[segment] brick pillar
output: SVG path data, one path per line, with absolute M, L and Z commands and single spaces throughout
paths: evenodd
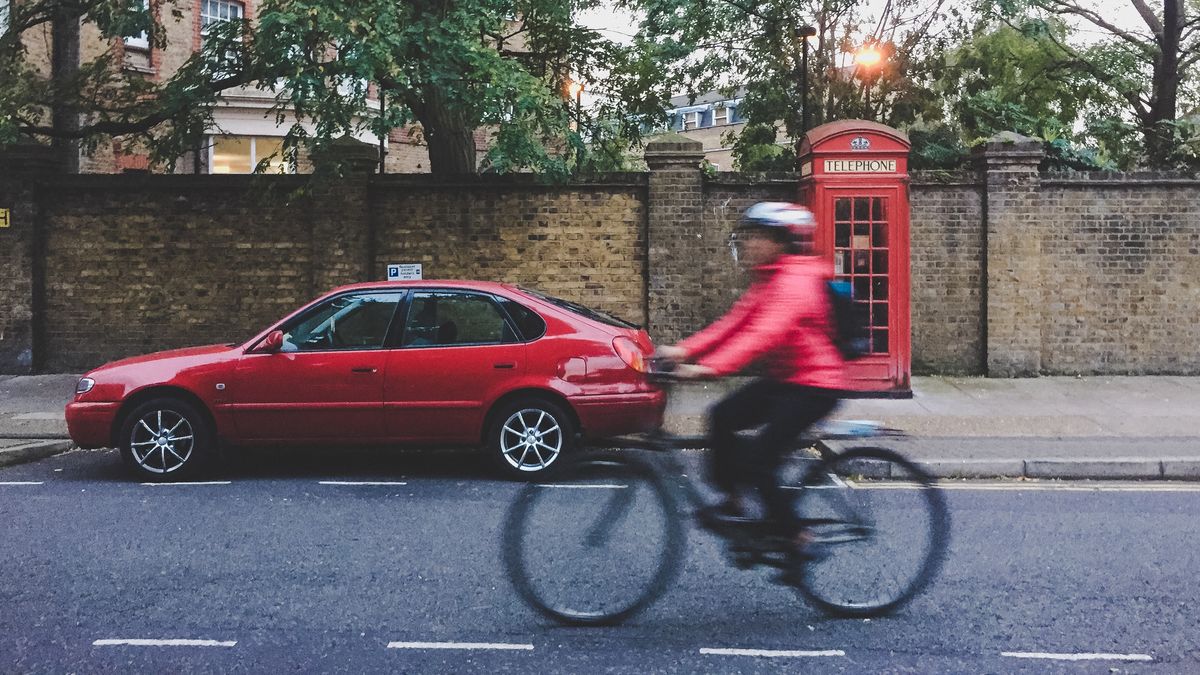
M 55 156 L 49 147 L 22 144 L 11 146 L 0 153 L 0 209 L 6 210 L 5 221 L 0 223 L 0 374 L 30 374 L 38 365 L 38 323 L 41 299 L 41 250 L 40 215 L 37 202 L 37 182 L 57 168 Z
M 1030 377 L 1038 375 L 1041 368 L 1041 339 L 1043 300 L 1041 281 L 1042 268 L 1041 249 L 1043 219 L 1040 210 L 1040 180 L 1038 168 L 1044 156 L 1041 141 L 1005 131 L 989 140 L 979 153 L 986 184 L 985 212 L 986 224 L 986 364 L 988 377 Z
M 313 293 L 319 294 L 340 285 L 371 280 L 373 243 L 369 195 L 370 178 L 378 166 L 378 151 L 376 147 L 346 136 L 334 140 L 313 158 L 318 172 L 328 172 L 329 177 L 319 176 L 315 179 L 312 196 L 315 208 L 323 215 L 314 219 L 312 246 L 313 255 L 312 280 Z
M 645 156 L 649 171 L 647 247 L 648 251 L 648 301 L 649 329 L 657 344 L 671 344 L 703 326 L 704 318 L 699 299 L 704 292 L 704 233 L 702 224 L 704 187 L 700 164 L 704 157 L 702 143 L 676 134 L 667 134 L 647 144 Z

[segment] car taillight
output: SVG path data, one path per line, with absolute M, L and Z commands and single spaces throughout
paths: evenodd
M 616 337 L 613 342 L 613 346 L 616 353 L 624 363 L 634 370 L 641 373 L 647 372 L 647 364 L 645 356 L 641 350 L 633 340 L 625 337 Z

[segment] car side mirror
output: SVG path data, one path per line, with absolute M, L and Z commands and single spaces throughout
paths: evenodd
M 267 336 L 258 346 L 254 351 L 258 353 L 275 353 L 279 351 L 283 344 L 283 335 L 282 331 L 276 330 L 268 334 Z

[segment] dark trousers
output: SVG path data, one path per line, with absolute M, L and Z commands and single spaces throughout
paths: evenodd
M 713 445 L 710 464 L 710 479 L 717 488 L 733 497 L 743 485 L 755 487 L 761 495 L 769 517 L 790 533 L 799 528 L 793 504 L 793 491 L 782 489 L 778 475 L 783 461 L 794 448 L 793 443 L 800 434 L 832 411 L 838 403 L 837 392 L 791 385 L 759 378 L 718 402 L 709 415 Z M 762 428 L 750 438 L 741 437 L 737 432 L 758 427 Z

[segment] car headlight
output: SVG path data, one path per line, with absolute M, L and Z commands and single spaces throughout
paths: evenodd
M 76 389 L 76 394 L 83 394 L 88 392 L 95 386 L 95 380 L 85 377 L 79 380 Z

